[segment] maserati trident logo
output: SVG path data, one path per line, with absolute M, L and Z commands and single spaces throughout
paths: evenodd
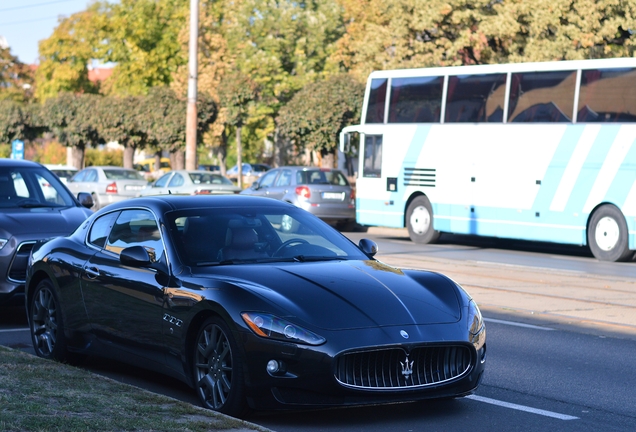
M 407 339 L 409 338 L 409 334 L 404 330 L 402 330 L 401 329 L 400 334 L 403 338 Z
M 413 367 L 414 361 L 409 362 L 409 357 L 407 354 L 405 361 L 406 362 L 400 362 L 402 369 L 402 374 L 407 380 L 412 377 L 411 376 L 413 372 Z

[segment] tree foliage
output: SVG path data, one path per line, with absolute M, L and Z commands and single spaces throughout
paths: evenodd
M 541 61 L 626 56 L 632 55 L 635 42 L 633 31 L 636 27 L 636 3 L 632 0 L 441 0 L 339 0 L 345 11 L 346 34 L 338 41 L 338 48 L 330 60 L 342 69 L 351 71 L 359 79 L 363 79 L 373 70 L 383 69 L 531 61 Z
M 101 101 L 101 97 L 97 95 L 63 93 L 56 97 L 48 99 L 42 107 L 42 116 L 48 129 L 56 135 L 60 143 L 74 148 L 73 155 L 73 165 L 79 168 L 84 166 L 84 152 L 86 147 L 104 143 L 103 139 L 99 132 L 98 123 L 95 116 L 98 111 L 97 106 Z
M 0 47 L 0 100 L 5 100 L 9 99 L 18 102 L 25 102 L 32 98 L 34 80 L 32 72 L 28 66 L 20 62 L 17 57 L 12 55 L 9 48 L 4 48 Z
M 278 121 L 282 134 L 296 142 L 298 147 L 319 152 L 323 154 L 334 153 L 337 146 L 339 134 L 343 127 L 358 123 L 360 119 L 360 113 L 365 87 L 349 75 L 342 74 L 333 76 L 329 79 L 309 84 L 296 94 L 288 104 L 281 109 Z

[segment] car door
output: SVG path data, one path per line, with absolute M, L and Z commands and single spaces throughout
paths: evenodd
M 169 181 L 172 177 L 174 173 L 167 173 L 162 176 L 157 180 L 149 187 L 142 191 L 142 195 L 159 195 L 168 194 L 168 188 L 167 186 Z
M 249 188 L 249 194 L 252 195 L 270 197 L 271 189 L 274 186 L 276 178 L 280 170 L 272 170 L 265 175 L 256 183 L 256 187 Z
M 177 194 L 184 193 L 184 190 L 182 188 L 185 182 L 184 176 L 183 175 L 179 173 L 175 173 L 173 177 L 170 180 L 167 187 L 168 193 L 173 194 Z
M 162 311 L 164 300 L 164 288 L 158 281 L 163 279 L 158 274 L 166 274 L 165 248 L 155 219 L 151 211 L 140 209 L 110 213 L 97 220 L 91 229 L 89 238 L 92 244 L 98 246 L 103 242 L 103 247 L 86 262 L 83 269 L 81 287 L 86 309 L 94 334 L 103 341 L 141 357 L 163 362 Z M 124 248 L 141 245 L 150 253 L 153 263 L 150 267 L 142 268 L 125 265 L 120 262 L 119 255 Z M 104 226 L 110 226 L 110 230 L 105 230 Z
M 290 169 L 283 169 L 285 168 L 279 170 L 279 174 L 276 179 L 273 185 L 269 188 L 269 192 L 268 196 L 275 199 L 282 200 L 284 196 L 288 193 L 292 187 L 292 181 L 293 171 Z M 268 173 L 264 175 L 264 177 L 269 174 Z

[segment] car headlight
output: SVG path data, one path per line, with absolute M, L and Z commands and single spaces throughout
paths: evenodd
M 485 342 L 485 328 L 482 315 L 478 307 L 473 300 L 470 300 L 468 307 L 468 318 L 467 322 L 469 327 L 469 336 L 471 341 L 477 350 L 481 349 Z
M 319 345 L 325 342 L 326 339 L 312 332 L 294 324 L 286 320 L 270 314 L 253 312 L 243 312 L 241 316 L 251 330 L 259 336 L 283 341 L 307 344 L 312 345 Z
M 7 244 L 8 240 L 9 239 L 0 238 L 0 250 Z

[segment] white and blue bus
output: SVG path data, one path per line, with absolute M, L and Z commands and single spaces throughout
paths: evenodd
M 340 137 L 341 150 L 346 150 L 352 134 L 359 134 L 358 172 L 356 182 L 356 215 L 358 223 L 369 226 L 407 227 L 411 240 L 420 243 L 434 242 L 442 232 L 553 242 L 577 245 L 588 245 L 596 258 L 609 261 L 631 260 L 636 247 L 636 58 L 610 59 L 468 66 L 376 71 L 369 76 L 364 99 L 361 124 L 344 128 Z

